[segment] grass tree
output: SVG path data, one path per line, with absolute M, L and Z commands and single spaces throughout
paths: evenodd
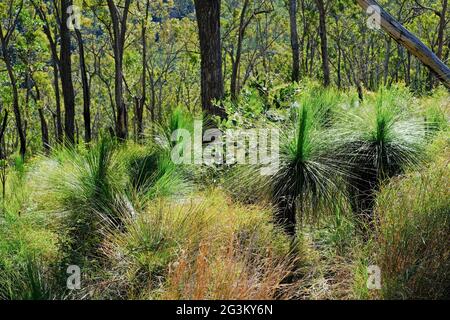
M 338 189 L 338 182 L 342 176 L 346 174 L 346 166 L 333 156 L 333 151 L 336 147 L 336 142 L 324 127 L 323 117 L 327 116 L 325 110 L 317 107 L 308 99 L 299 108 L 295 109 L 292 122 L 287 125 L 292 129 L 283 130 L 280 146 L 280 168 L 271 180 L 273 201 L 277 207 L 277 220 L 282 224 L 289 235 L 294 235 L 297 222 L 297 213 L 304 214 L 308 212 L 318 213 L 317 207 L 332 206 Z
M 395 91 L 382 92 L 377 95 L 375 100 L 366 105 L 345 114 L 338 125 L 341 134 L 335 134 L 342 142 L 341 151 L 344 161 L 350 165 L 352 174 L 349 178 L 349 186 L 352 204 L 354 211 L 364 214 L 370 214 L 373 208 L 375 193 L 379 188 L 382 181 L 386 179 L 402 173 L 405 167 L 418 164 L 421 158 L 421 152 L 424 140 L 425 124 L 419 118 L 415 118 L 405 105 L 396 103 L 398 99 L 395 95 Z

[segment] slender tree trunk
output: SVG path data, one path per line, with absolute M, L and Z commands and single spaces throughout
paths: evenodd
M 38 109 L 41 126 L 41 132 L 43 148 L 45 153 L 48 154 L 50 150 L 49 137 L 48 127 L 42 107 Z
M 61 112 L 61 103 L 59 81 L 59 76 L 60 62 L 57 51 L 57 46 L 55 40 L 58 35 L 57 27 L 54 28 L 54 38 L 52 33 L 51 28 L 44 10 L 33 0 L 31 1 L 43 23 L 43 30 L 46 36 L 49 43 L 52 60 L 53 76 L 53 84 L 55 95 L 56 113 L 54 116 L 56 121 L 55 124 L 55 130 L 56 142 L 63 142 L 63 130 Z
M 117 116 L 116 119 L 116 135 L 119 139 L 124 140 L 127 138 L 127 117 L 126 112 L 127 112 L 123 97 L 123 57 L 127 20 L 131 0 L 125 0 L 124 8 L 122 14 L 122 18 L 120 15 L 119 10 L 113 0 L 108 0 L 108 6 L 110 13 L 112 22 L 113 34 L 113 46 L 115 66 L 115 99 Z
M 438 47 L 436 52 L 436 56 L 441 60 L 443 60 L 443 48 L 445 39 L 446 15 L 448 8 L 448 1 L 446 0 L 442 0 L 442 11 L 439 12 L 435 12 L 439 15 L 439 22 L 437 40 L 437 45 Z M 430 77 L 429 82 L 430 90 L 434 87 L 435 83 L 435 79 L 434 79 L 431 74 Z
M 0 129 L 0 159 L 4 159 L 6 156 L 4 151 L 2 147 L 3 143 L 4 134 L 6 130 L 7 124 L 8 114 L 8 110 L 5 109 L 4 111 L 4 115 L 1 122 L 2 123 Z
M 3 59 L 5 63 L 7 71 L 11 84 L 12 91 L 13 95 L 13 109 L 16 123 L 16 127 L 18 134 L 20 145 L 20 154 L 23 160 L 25 158 L 26 148 L 26 138 L 24 128 L 22 122 L 22 117 L 21 112 L 19 106 L 19 98 L 17 81 L 14 72 L 9 53 L 9 47 L 0 23 L 0 38 L 2 47 L 2 51 Z
M 0 159 L 2 160 L 6 159 L 7 155 L 6 154 L 6 149 L 4 141 L 4 134 L 7 126 L 8 112 L 5 108 L 5 111 L 0 129 Z M 6 181 L 7 177 L 6 170 L 6 164 L 7 163 L 3 162 L 0 169 L 0 178 L 2 186 L 2 196 L 3 202 L 5 201 L 6 189 Z
M 325 87 L 330 85 L 330 72 L 328 56 L 327 28 L 326 25 L 326 15 L 324 1 L 322 0 L 316 0 L 317 7 L 319 12 L 319 33 L 321 41 L 322 68 L 323 69 L 324 83 Z
M 388 85 L 387 84 L 389 73 L 389 66 L 391 51 L 391 45 L 392 39 L 390 38 L 388 38 L 386 42 L 386 53 L 384 63 L 384 86 Z
M 342 84 L 342 57 L 341 38 L 341 32 L 339 22 L 339 18 L 336 16 L 335 18 L 337 34 L 336 43 L 338 55 L 337 58 L 337 85 L 339 89 L 341 88 Z
M 297 21 L 297 0 L 289 0 L 289 5 L 290 27 L 290 36 L 292 55 L 292 82 L 298 82 L 300 77 L 300 59 L 299 61 L 300 56 L 298 36 Z
M 396 41 L 405 48 L 431 70 L 446 87 L 450 89 L 450 68 L 447 66 L 425 45 L 415 36 L 405 28 L 389 14 L 374 0 L 357 0 L 357 3 L 366 11 L 371 5 L 380 8 L 381 17 L 381 27 Z
M 67 23 L 69 16 L 67 10 L 72 3 L 72 0 L 61 0 L 61 7 L 62 15 L 61 13 L 60 33 L 61 41 L 60 58 L 62 90 L 63 91 L 65 111 L 64 119 L 65 125 L 64 124 L 65 135 L 67 142 L 72 144 L 76 141 L 74 140 L 75 120 L 75 102 L 74 89 L 72 80 L 71 53 L 71 46 L 70 31 L 68 28 Z
M 147 24 L 147 20 L 149 15 L 149 11 L 150 1 L 148 0 L 146 1 L 145 17 L 141 24 L 141 32 L 142 54 L 142 64 L 141 87 L 142 93 L 140 98 L 136 102 L 136 115 L 137 129 L 136 127 L 137 133 L 137 138 L 139 142 L 143 137 L 144 130 L 143 121 L 143 113 L 145 108 L 146 98 L 146 93 L 147 93 L 146 89 L 147 83 L 146 84 L 147 66 L 147 43 L 146 38 Z
M 442 5 L 442 10 L 440 14 L 440 19 L 438 33 L 438 44 L 437 57 L 442 60 L 443 56 L 443 50 L 445 38 L 445 34 L 446 20 L 446 16 L 448 9 L 448 0 L 443 0 Z
M 53 83 L 55 95 L 56 110 L 55 114 L 56 124 L 55 130 L 56 128 L 56 138 L 57 142 L 62 142 L 63 140 L 63 130 L 61 112 L 61 101 L 60 96 L 59 77 L 59 73 L 58 66 L 59 62 L 54 60 L 56 59 L 53 56 L 52 60 L 53 76 Z
M 242 48 L 245 31 L 247 24 L 245 18 L 249 4 L 249 0 L 244 0 L 244 2 L 240 17 L 240 20 L 238 34 L 238 40 L 235 59 L 233 60 L 232 67 L 232 71 L 230 89 L 232 100 L 236 101 L 239 94 L 238 81 L 240 65 L 242 52 Z
M 222 108 L 214 106 L 213 101 L 222 99 L 224 94 L 224 88 L 222 70 L 221 43 L 220 32 L 220 12 L 221 0 L 194 0 L 195 5 L 197 21 L 199 32 L 201 63 L 201 92 L 202 110 L 207 114 L 212 115 L 216 115 L 222 118 L 226 118 L 226 114 Z
M 82 82 L 83 98 L 83 110 L 85 142 L 89 144 L 92 138 L 91 127 L 90 100 L 90 90 L 85 60 L 84 46 L 81 33 L 77 28 L 75 32 L 78 45 L 79 49 L 79 58 L 81 78 Z

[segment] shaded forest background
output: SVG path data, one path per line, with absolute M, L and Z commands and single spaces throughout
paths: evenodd
M 100 135 L 112 133 L 120 138 L 139 139 L 178 105 L 193 113 L 201 113 L 201 65 L 199 39 L 194 2 L 186 0 L 164 1 L 88 1 L 6 0 L 1 2 L 2 42 L 0 76 L 0 105 L 3 124 L 1 138 L 1 157 L 6 158 L 18 150 L 22 156 L 45 150 L 63 141 L 76 142 L 96 140 Z M 217 4 L 210 21 L 220 21 L 221 50 L 210 66 L 222 68 L 211 87 L 219 91 L 209 93 L 213 97 L 223 97 L 233 102 L 263 96 L 266 104 L 282 105 L 284 96 L 289 94 L 291 82 L 310 78 L 341 89 L 355 88 L 361 100 L 365 90 L 373 91 L 400 82 L 417 95 L 427 94 L 439 84 L 432 73 L 407 51 L 380 30 L 368 29 L 367 16 L 354 1 L 338 1 L 224 0 L 211 2 Z M 396 19 L 417 36 L 445 62 L 449 59 L 449 25 L 448 0 L 379 1 Z M 203 110 L 222 117 L 226 113 L 209 102 L 203 103 Z M 71 21 L 71 16 L 76 25 L 71 31 L 63 21 Z

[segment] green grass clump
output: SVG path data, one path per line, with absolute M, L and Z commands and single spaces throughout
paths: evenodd
M 192 185 L 189 181 L 189 176 L 184 166 L 174 164 L 171 160 L 169 150 L 160 146 L 146 146 L 128 145 L 120 150 L 120 156 L 125 166 L 126 173 L 129 178 L 128 191 L 133 194 L 132 198 L 137 206 L 139 204 L 144 206 L 157 197 L 172 197 L 177 196 L 182 197 L 189 193 L 192 189 Z
M 344 101 L 343 96 L 340 92 L 333 88 L 325 88 L 316 84 L 312 84 L 306 88 L 306 92 L 301 95 L 299 101 L 299 105 L 308 105 L 311 110 L 316 114 L 316 119 L 322 126 L 329 127 L 332 125 L 335 120 L 336 114 L 339 109 L 340 105 Z
M 2 209 L 0 213 L 0 299 L 48 299 L 54 297 L 57 291 L 53 285 L 51 279 L 54 275 L 51 265 L 58 263 L 60 259 L 58 247 L 58 235 L 52 225 L 52 216 L 34 211 L 33 196 L 33 189 L 27 182 L 28 167 L 18 158 L 15 163 L 6 172 L 6 181 L 5 196 L 2 200 Z
M 405 178 L 396 179 L 382 189 L 377 198 L 377 205 L 375 211 L 378 222 L 372 248 L 376 254 L 376 262 L 382 270 L 382 297 L 389 299 L 437 299 L 450 298 L 450 184 L 449 148 L 447 143 L 447 147 L 443 152 L 446 156 L 429 165 L 426 169 L 408 174 Z
M 14 266 L 14 268 L 6 269 L 0 267 L 0 299 L 5 300 L 51 300 L 56 298 L 56 294 L 53 291 L 52 284 L 53 280 L 50 273 L 44 269 L 43 264 L 33 258 L 28 258 L 25 262 L 19 263 Z
M 447 131 L 449 128 L 450 102 L 447 93 L 442 92 L 438 91 L 434 95 L 423 100 L 421 104 L 421 114 L 423 115 L 426 125 L 426 132 L 428 137 L 432 137 L 442 131 Z
M 240 256 L 243 252 L 254 259 L 263 259 L 269 254 L 280 259 L 286 255 L 289 249 L 287 238 L 271 223 L 271 211 L 263 207 L 234 204 L 222 192 L 209 190 L 207 195 L 198 193 L 196 197 L 173 203 L 165 199 L 157 199 L 152 206 L 141 212 L 136 216 L 125 219 L 125 227 L 122 232 L 112 231 L 101 249 L 110 260 L 110 286 L 97 294 L 103 296 L 137 298 L 154 298 L 169 290 L 165 281 L 178 259 L 188 263 L 185 259 L 197 255 L 203 243 L 208 243 L 208 259 L 213 259 L 232 240 L 234 251 L 229 254 Z M 190 268 L 182 272 L 192 272 Z M 193 275 L 185 274 L 186 278 Z
M 66 240 L 61 244 L 66 255 L 67 263 L 81 265 L 95 261 L 96 249 L 101 241 L 101 230 L 105 220 L 120 225 L 120 203 L 126 202 L 124 192 L 127 181 L 122 165 L 118 159 L 113 141 L 102 140 L 98 144 L 87 150 L 63 149 L 56 151 L 52 157 L 39 159 L 30 171 L 28 184 L 34 190 L 33 197 L 35 204 L 34 210 L 47 213 L 58 217 L 61 237 Z

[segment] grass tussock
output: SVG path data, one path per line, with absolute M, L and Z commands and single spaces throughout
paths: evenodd
M 265 259 L 271 255 L 279 259 L 287 255 L 289 248 L 289 242 L 271 221 L 271 212 L 266 208 L 233 204 L 228 197 L 218 191 L 209 192 L 208 197 L 203 196 L 173 204 L 160 200 L 154 206 L 143 212 L 135 219 L 128 219 L 123 233 L 113 232 L 102 248 L 107 256 L 112 257 L 112 277 L 109 290 L 114 294 L 120 294 L 124 291 L 132 298 L 154 297 L 162 294 L 168 296 L 181 293 L 171 292 L 174 288 L 175 277 L 181 277 L 179 269 L 172 270 L 174 265 L 185 266 L 182 277 L 192 278 L 198 260 L 186 261 L 187 257 L 206 255 L 212 261 L 223 256 L 230 241 L 233 245 L 232 255 L 234 259 L 243 261 L 246 256 L 256 260 Z M 211 265 L 203 271 L 214 272 L 218 271 Z M 125 291 L 122 286 L 128 287 Z
M 383 280 L 383 289 L 382 294 L 384 298 L 420 299 L 427 298 L 439 299 L 449 297 L 450 269 L 450 180 L 449 145 L 444 151 L 446 158 L 430 164 L 425 170 L 417 173 L 412 173 L 403 178 L 395 180 L 383 189 L 377 199 L 376 213 L 378 221 L 378 225 L 374 242 L 374 248 L 377 253 L 377 262 L 382 270 Z
M 199 247 L 197 253 L 192 256 L 183 251 L 178 257 L 176 261 L 172 264 L 168 274 L 167 286 L 162 295 L 163 299 L 214 300 L 268 300 L 276 298 L 288 298 L 293 291 L 293 285 L 283 285 L 283 280 L 289 275 L 293 265 L 288 259 L 281 260 L 270 255 L 264 257 L 251 255 L 248 251 L 242 251 L 240 245 L 231 240 L 215 250 L 210 243 L 202 242 Z

